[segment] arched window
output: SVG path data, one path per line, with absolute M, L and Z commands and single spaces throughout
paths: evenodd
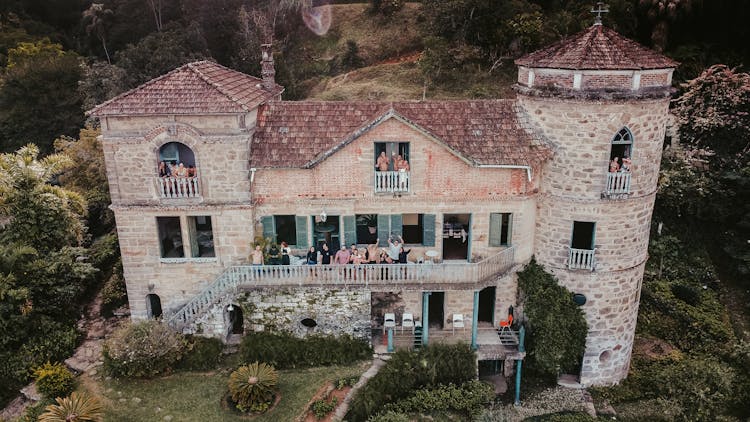
M 607 184 L 604 194 L 610 197 L 630 194 L 632 164 L 632 157 L 633 135 L 627 127 L 624 127 L 616 133 L 611 142 L 610 156 L 608 165 Z
M 611 142 L 610 165 L 610 172 L 617 171 L 630 171 L 632 165 L 631 158 L 633 139 L 632 133 L 630 131 L 627 127 L 624 127 L 616 133 Z
M 158 169 L 157 167 L 158 178 L 157 182 L 159 193 L 162 198 L 174 198 L 195 197 L 199 196 L 198 173 L 196 166 L 195 154 L 189 147 L 179 142 L 170 142 L 161 146 L 158 152 Z
M 162 317 L 162 310 L 160 298 L 157 294 L 149 294 L 146 296 L 147 314 L 149 319 L 156 319 Z

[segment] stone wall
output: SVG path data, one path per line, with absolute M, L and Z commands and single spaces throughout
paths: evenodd
M 124 272 L 132 318 L 138 320 L 147 318 L 146 295 L 151 293 L 159 295 L 164 313 L 176 310 L 213 281 L 228 266 L 245 261 L 251 252 L 250 247 L 253 232 L 251 211 L 249 207 L 235 206 L 212 206 L 202 205 L 189 207 L 114 207 Z M 211 216 L 213 231 L 215 258 L 161 258 L 161 253 L 156 220 L 156 216 L 161 217 L 169 216 L 180 217 L 183 243 L 187 243 L 188 236 L 186 220 L 186 216 Z
M 525 108 L 533 122 L 556 147 L 556 156 L 544 166 L 536 223 L 535 252 L 538 262 L 555 274 L 563 285 L 575 293 L 583 293 L 588 299 L 584 309 L 589 328 L 580 382 L 585 385 L 615 384 L 627 376 L 635 328 L 643 270 L 647 256 L 650 226 L 668 110 L 668 99 L 617 101 L 587 101 L 521 96 L 518 102 Z M 631 193 L 618 199 L 610 199 L 602 195 L 606 185 L 612 138 L 624 126 L 633 134 Z M 569 270 L 567 266 L 574 221 L 595 222 L 594 242 L 596 263 L 594 270 Z
M 316 334 L 339 336 L 345 334 L 370 341 L 371 336 L 370 307 L 371 303 L 370 292 L 365 290 L 333 290 L 321 288 L 301 288 L 297 289 L 280 289 L 254 290 L 227 298 L 213 307 L 205 316 L 197 321 L 195 328 L 204 335 L 222 338 L 230 331 L 227 308 L 230 303 L 242 309 L 245 332 L 259 331 L 288 332 L 300 337 Z M 317 325 L 313 327 L 304 326 L 301 321 L 308 318 L 314 320 Z

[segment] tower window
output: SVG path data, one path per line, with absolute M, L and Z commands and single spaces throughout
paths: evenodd
M 588 222 L 574 221 L 571 245 L 572 249 L 594 250 L 595 234 L 595 222 Z
M 631 172 L 632 163 L 631 158 L 632 154 L 633 138 L 632 134 L 628 128 L 624 127 L 613 137 L 611 144 L 611 150 L 609 160 L 609 172 Z

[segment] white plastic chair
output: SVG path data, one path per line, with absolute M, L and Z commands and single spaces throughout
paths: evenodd
M 462 328 L 465 332 L 465 327 L 463 315 L 461 314 L 453 314 L 452 322 L 453 334 L 455 334 L 455 329 L 458 328 Z
M 393 313 L 385 313 L 384 318 L 383 330 L 384 332 L 389 328 L 394 328 L 396 327 L 396 323 L 395 314 Z
M 415 325 L 413 315 L 412 313 L 404 313 L 402 316 L 402 324 L 401 328 L 403 329 L 401 331 L 403 334 L 404 328 L 408 327 L 412 328 L 412 332 L 414 329 Z

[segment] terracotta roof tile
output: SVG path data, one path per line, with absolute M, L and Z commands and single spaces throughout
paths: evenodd
M 166 74 L 149 81 L 102 104 L 86 113 L 95 116 L 120 115 L 187 114 L 237 113 L 246 112 L 281 93 L 283 88 L 277 85 L 277 89 L 272 92 L 267 91 L 260 87 L 261 79 L 230 69 L 209 61 L 200 61 L 184 65 Z
M 520 117 L 514 100 L 466 100 L 468 101 L 384 102 L 292 102 L 272 101 L 261 107 L 251 149 L 251 166 L 263 168 L 300 168 L 311 167 L 355 139 L 374 124 L 392 116 L 400 118 L 426 132 L 475 165 L 528 165 L 547 159 L 551 153 L 544 142 L 537 138 Z
M 680 64 L 667 57 L 624 37 L 613 30 L 601 25 L 594 25 L 588 29 L 542 49 L 538 50 L 516 60 L 517 65 L 539 68 L 550 68 L 584 70 L 628 70 L 672 68 Z

